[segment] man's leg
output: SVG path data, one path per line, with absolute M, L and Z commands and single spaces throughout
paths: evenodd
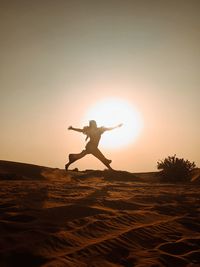
M 97 147 L 96 149 L 91 152 L 94 156 L 100 160 L 108 169 L 113 170 L 110 165 L 110 163 L 113 161 L 106 158 L 105 157 L 102 153 Z
M 65 165 L 65 169 L 68 170 L 68 168 L 70 165 L 71 164 L 76 161 L 80 159 L 86 155 L 87 153 L 86 149 L 85 151 L 84 149 L 81 153 L 75 154 L 69 154 L 69 162 Z

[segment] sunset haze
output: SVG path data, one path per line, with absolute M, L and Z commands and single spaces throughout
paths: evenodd
M 84 119 L 89 109 L 97 103 L 112 98 L 120 99 L 130 104 L 138 113 L 141 119 L 142 127 L 137 137 L 128 144 L 117 148 L 103 148 L 100 143 L 99 147 L 106 156 L 112 160 L 112 167 L 116 169 L 139 172 L 156 170 L 157 161 L 174 154 L 195 162 L 200 167 L 200 130 L 199 121 L 200 107 L 199 103 L 200 97 L 200 49 L 200 1 L 193 1 L 90 1 L 47 1 L 0 1 L 0 26 L 1 32 L 0 59 L 0 110 L 1 114 L 0 153 L 0 159 L 23 162 L 53 167 L 64 168 L 69 153 L 78 153 L 85 148 L 85 136 L 79 133 L 72 132 L 67 130 L 68 126 L 82 127 L 88 124 Z M 104 169 L 104 165 L 92 156 L 88 156 L 73 164 L 71 168 L 88 169 Z

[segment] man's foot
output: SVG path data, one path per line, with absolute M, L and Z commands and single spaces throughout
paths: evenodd
M 108 170 L 114 171 L 114 169 L 112 167 L 108 166 Z
M 68 163 L 65 165 L 65 169 L 67 172 L 69 165 L 70 167 L 70 163 Z
M 113 160 L 107 160 L 106 166 L 107 166 L 109 170 L 113 170 L 111 166 L 110 165 L 112 161 Z

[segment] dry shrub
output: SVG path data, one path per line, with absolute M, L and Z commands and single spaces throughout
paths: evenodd
M 195 163 L 185 159 L 176 157 L 176 155 L 172 156 L 169 156 L 163 160 L 157 162 L 157 168 L 162 171 L 160 171 L 161 176 L 161 180 L 165 182 L 187 182 L 190 180 L 190 176 L 191 172 L 195 167 Z

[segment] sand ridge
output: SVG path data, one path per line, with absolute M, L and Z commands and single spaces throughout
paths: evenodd
M 187 184 L 183 185 L 163 184 L 153 182 L 149 173 L 149 182 L 144 182 L 139 176 L 121 172 L 112 173 L 99 171 L 77 172 L 66 172 L 62 170 L 46 168 L 41 167 L 40 178 L 29 177 L 29 173 L 34 166 L 30 167 L 29 171 L 26 170 L 26 179 L 20 179 L 21 172 L 15 173 L 14 179 L 10 179 L 13 168 L 10 174 L 3 172 L 2 163 L 0 169 L 5 176 L 1 175 L 0 186 L 0 266 L 34 266 L 52 267 L 77 266 L 109 266 L 148 266 L 154 267 L 159 266 L 200 266 L 200 206 L 199 185 Z

